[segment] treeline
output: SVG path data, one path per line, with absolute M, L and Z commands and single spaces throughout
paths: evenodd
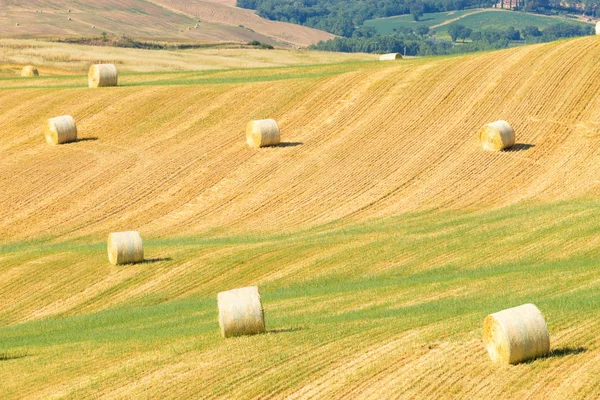
M 351 38 L 337 38 L 310 46 L 311 49 L 328 51 L 345 52 L 389 53 L 395 52 L 404 54 L 421 56 L 454 54 L 506 48 L 512 44 L 521 43 L 537 43 L 553 41 L 557 39 L 589 35 L 593 34 L 593 27 L 564 23 L 558 23 L 549 26 L 542 30 L 535 26 L 528 26 L 520 30 L 512 27 L 503 30 L 491 29 L 476 31 L 461 25 L 453 25 L 448 28 L 448 32 L 452 38 L 453 42 L 437 38 L 425 27 L 421 27 L 417 31 L 407 30 L 392 35 L 378 36 L 372 32 L 364 31 L 362 36 L 355 35 Z
M 264 18 L 304 25 L 327 31 L 345 37 L 355 36 L 355 31 L 361 27 L 366 20 L 405 14 L 412 14 L 414 19 L 418 20 L 424 13 L 451 11 L 477 7 L 490 7 L 496 4 L 497 0 L 337 0 L 237 0 L 238 7 L 256 10 L 259 15 Z M 564 10 L 579 11 L 592 16 L 600 14 L 599 0 L 573 0 L 565 3 L 560 0 L 502 0 L 505 7 L 515 7 L 519 10 L 549 14 L 554 14 Z
M 237 0 L 238 7 L 256 10 L 259 15 L 264 18 L 304 25 L 323 30 L 342 36 L 351 37 L 358 28 L 367 20 L 375 18 L 406 14 L 413 14 L 417 20 L 424 13 L 458 10 L 475 7 L 491 7 L 496 0 L 355 0 L 351 1 L 345 0 Z

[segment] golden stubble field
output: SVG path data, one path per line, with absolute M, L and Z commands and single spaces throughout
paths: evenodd
M 6 398 L 129 398 L 133 397 L 192 398 L 595 398 L 599 395 L 598 299 L 598 158 L 600 154 L 600 39 L 592 37 L 468 56 L 418 59 L 384 63 L 348 59 L 329 64 L 243 69 L 140 72 L 123 61 L 119 87 L 90 90 L 79 65 L 69 71 L 62 60 L 46 60 L 37 79 L 15 78 L 8 67 L 0 79 L 0 122 L 5 128 L 0 150 L 0 384 Z M 547 318 L 554 353 L 549 357 L 509 368 L 491 365 L 480 340 L 483 318 L 489 313 L 527 302 L 535 302 Z M 262 289 L 268 334 L 224 340 L 218 334 L 216 292 L 256 284 Z M 105 240 L 110 231 L 140 229 L 145 241 L 147 263 L 115 268 L 106 261 Z M 508 152 L 484 153 L 475 139 L 479 126 L 498 119 L 509 120 L 517 132 L 517 145 Z M 246 146 L 243 132 L 249 119 L 276 118 L 282 129 L 282 146 L 257 150 Z M 80 142 L 49 148 L 40 130 L 47 118 L 70 113 L 77 120 Z
M 250 10 L 235 7 L 235 1 L 131 0 L 91 0 L 81 1 L 59 0 L 30 0 L 26 2 L 15 0 L 3 0 L 0 16 L 0 37 L 9 38 L 41 38 L 71 36 L 99 36 L 102 32 L 155 40 L 207 42 L 224 41 L 246 42 L 254 40 L 279 45 L 304 47 L 322 40 L 332 39 L 334 35 L 326 32 L 298 25 L 263 19 Z
M 47 235 L 66 237 L 101 235 L 120 226 L 135 226 L 152 235 L 190 234 L 219 230 L 232 232 L 294 229 L 343 219 L 358 220 L 428 209 L 493 209 L 526 200 L 553 201 L 570 199 L 598 192 L 596 164 L 600 121 L 598 91 L 598 40 L 591 38 L 471 56 L 385 64 L 375 63 L 270 69 L 122 75 L 121 87 L 88 91 L 83 77 L 42 77 L 34 80 L 12 79 L 2 81 L 0 123 L 7 128 L 0 149 L 2 153 L 0 212 L 0 238 L 12 241 Z M 517 132 L 517 144 L 513 150 L 496 154 L 481 151 L 475 137 L 480 125 L 501 118 L 511 121 Z M 47 147 L 39 131 L 47 118 L 70 113 L 77 121 L 80 137 L 91 140 L 56 148 Z M 282 147 L 257 150 L 246 147 L 243 133 L 248 120 L 274 117 L 282 126 Z

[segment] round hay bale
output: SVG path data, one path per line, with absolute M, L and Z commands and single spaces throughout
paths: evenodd
M 122 232 L 110 233 L 108 237 L 108 246 L 107 246 L 109 262 L 114 265 L 130 264 L 143 262 L 144 258 L 143 244 L 141 234 L 137 231 L 128 231 Z
M 264 313 L 258 287 L 252 286 L 218 293 L 219 322 L 222 334 L 225 338 L 233 336 L 258 334 L 266 331 L 265 330 Z
M 391 53 L 387 54 L 384 54 L 379 57 L 380 62 L 381 61 L 385 61 L 398 60 L 402 59 L 402 55 L 399 53 Z
M 90 88 L 103 87 L 117 86 L 118 82 L 118 72 L 116 67 L 112 64 L 96 64 L 91 66 L 88 75 L 88 83 Z
M 491 151 L 501 151 L 514 145 L 515 141 L 515 131 L 508 122 L 501 120 L 484 125 L 479 131 L 478 136 L 483 148 L 483 149 Z
M 49 144 L 54 145 L 62 144 L 77 141 L 77 130 L 75 121 L 73 117 L 68 115 L 47 119 L 44 129 L 45 138 Z
M 595 31 L 596 35 L 600 35 L 600 22 L 597 22 L 595 27 Z
M 264 120 L 252 120 L 247 124 L 246 133 L 246 139 L 249 146 L 257 148 L 271 146 L 277 146 L 280 142 L 280 130 L 276 121 L 272 119 L 266 119 Z
M 22 69 L 21 74 L 22 75 L 20 76 L 25 77 L 39 76 L 39 71 L 33 66 L 26 66 Z
M 514 364 L 547 355 L 550 349 L 550 338 L 544 317 L 536 306 L 532 304 L 527 304 L 504 310 L 487 316 L 484 322 L 483 339 L 492 362 Z

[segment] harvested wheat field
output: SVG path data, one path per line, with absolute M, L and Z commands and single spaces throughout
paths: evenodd
M 591 37 L 467 56 L 402 60 L 397 63 L 358 61 L 314 65 L 176 72 L 135 72 L 119 67 L 119 87 L 88 89 L 86 72 L 35 78 L 0 77 L 0 122 L 5 129 L 0 148 L 0 387 L 4 398 L 428 398 L 597 398 L 600 394 L 600 297 L 600 179 L 600 39 Z M 491 362 L 483 340 L 483 324 L 487 315 L 531 302 L 542 310 L 550 337 L 549 355 L 512 366 Z M 217 293 L 257 285 L 267 333 L 225 338 L 221 337 Z M 106 260 L 107 233 L 136 230 L 144 237 L 144 262 L 116 267 Z M 516 133 L 516 144 L 506 151 L 483 151 L 477 131 L 496 119 L 509 121 Z M 50 117 L 69 114 L 77 120 L 78 142 L 48 147 L 39 128 Z M 246 123 L 264 118 L 277 120 L 282 140 L 276 147 L 254 148 L 245 144 Z
M 263 19 L 250 10 L 235 7 L 235 1 L 193 0 L 42 0 L 2 0 L 0 18 L 0 37 L 39 38 L 57 37 L 66 35 L 77 36 L 99 35 L 103 32 L 120 35 L 122 34 L 139 38 L 161 40 L 217 42 L 224 41 L 246 42 L 254 40 L 285 46 L 305 46 L 335 37 L 330 33 L 308 27 Z

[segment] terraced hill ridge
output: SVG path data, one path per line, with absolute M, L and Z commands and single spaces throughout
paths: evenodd
M 298 25 L 266 20 L 248 10 L 235 7 L 235 1 L 203 0 L 186 1 L 180 0 L 39 0 L 3 0 L 0 16 L 0 37 L 38 38 L 81 35 L 88 36 L 97 36 L 104 32 L 146 39 L 176 41 L 226 41 L 247 42 L 256 40 L 267 43 L 283 45 L 304 46 L 335 37 L 326 32 Z
M 0 75 L 0 125 L 4 127 L 0 150 L 0 389 L 4 398 L 281 398 L 525 398 L 583 399 L 600 397 L 600 325 L 599 212 L 600 100 L 600 38 L 590 37 L 469 56 L 404 60 L 395 62 L 359 61 L 246 69 L 139 72 L 124 70 L 118 88 L 87 89 L 86 76 L 75 71 L 65 75 L 50 59 L 37 79 Z M 490 313 L 529 302 L 538 305 L 548 323 L 552 353 L 547 357 L 508 368 L 492 365 L 481 340 L 483 320 Z M 220 337 L 216 296 L 219 291 L 253 285 L 260 287 L 268 333 L 226 340 Z M 110 266 L 105 250 L 108 232 L 136 229 L 144 237 L 145 263 L 125 266 Z M 482 124 L 499 119 L 509 120 L 517 132 L 517 144 L 510 152 L 483 152 L 475 135 Z M 244 129 L 249 119 L 276 118 L 282 129 L 282 146 L 256 150 L 245 145 Z M 41 129 L 46 118 L 71 113 L 77 121 L 80 141 L 54 148 L 46 145 Z

